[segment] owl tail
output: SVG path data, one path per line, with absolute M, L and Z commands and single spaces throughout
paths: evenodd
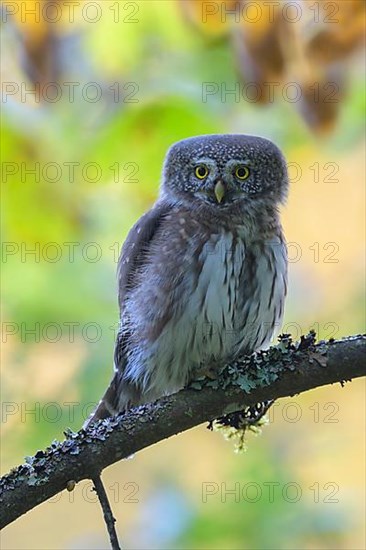
M 116 397 L 117 396 L 116 389 L 116 376 L 114 376 L 111 383 L 96 408 L 86 420 L 83 425 L 83 429 L 85 429 L 91 424 L 95 423 L 99 420 L 105 419 L 118 413 L 119 411 L 115 409 Z
M 113 378 L 108 388 L 96 408 L 83 424 L 83 429 L 86 429 L 90 425 L 95 423 L 100 420 L 116 415 L 125 411 L 132 407 L 142 403 L 142 396 L 140 391 L 133 385 L 121 379 L 119 373 L 116 373 Z

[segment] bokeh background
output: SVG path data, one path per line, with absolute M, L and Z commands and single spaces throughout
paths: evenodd
M 110 380 L 117 313 L 115 269 L 119 248 L 132 224 L 156 199 L 165 151 L 176 140 L 202 133 L 252 133 L 270 138 L 283 149 L 289 164 L 292 189 L 282 216 L 290 254 L 289 292 L 283 329 L 297 337 L 314 327 L 321 339 L 364 332 L 364 232 L 365 166 L 363 37 L 365 3 L 361 0 L 298 2 L 203 2 L 195 0 L 43 2 L 2 2 L 2 350 L 2 473 L 62 435 L 67 426 L 77 431 Z M 247 453 L 235 455 L 232 443 L 201 426 L 161 443 L 107 469 L 103 474 L 124 546 L 133 549 L 360 549 L 365 547 L 365 386 L 361 379 L 343 387 L 336 385 L 279 401 L 260 437 L 249 437 Z M 8 527 L 2 534 L 2 549 L 94 549 L 109 548 L 101 512 L 87 481 L 41 505 Z

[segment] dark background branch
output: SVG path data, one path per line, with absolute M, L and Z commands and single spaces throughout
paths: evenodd
M 64 442 L 54 443 L 44 451 L 39 451 L 24 464 L 15 468 L 0 480 L 0 528 L 4 527 L 28 511 L 64 489 L 70 480 L 78 482 L 84 479 L 94 479 L 107 466 L 157 442 L 202 423 L 265 400 L 289 396 L 328 384 L 345 381 L 365 375 L 365 360 L 366 338 L 362 336 L 349 337 L 339 341 L 331 341 L 314 344 L 314 337 L 302 337 L 299 344 L 293 345 L 289 339 L 283 338 L 280 346 L 236 362 L 225 367 L 216 381 L 206 379 L 194 383 L 192 387 L 144 406 L 132 410 L 122 416 L 109 419 L 90 427 L 87 432 L 81 431 L 77 433 L 67 432 Z
M 107 495 L 103 484 L 100 476 L 95 476 L 92 480 L 94 484 L 94 489 L 98 496 L 99 501 L 101 505 L 108 533 L 110 538 L 111 546 L 112 550 L 121 550 L 119 543 L 118 538 L 115 527 L 115 523 L 116 521 L 113 515 Z

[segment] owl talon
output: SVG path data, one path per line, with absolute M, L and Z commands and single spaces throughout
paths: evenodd
M 212 380 L 218 379 L 217 378 L 218 374 L 218 370 L 216 366 L 211 364 L 212 365 L 206 365 L 202 367 L 197 371 L 196 376 L 200 378 L 201 377 L 208 378 Z

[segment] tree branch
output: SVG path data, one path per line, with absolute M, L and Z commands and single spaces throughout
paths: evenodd
M 121 550 L 118 539 L 115 527 L 115 523 L 116 521 L 113 515 L 107 495 L 103 484 L 100 476 L 95 476 L 92 480 L 94 484 L 94 489 L 98 496 L 103 512 L 104 518 L 107 528 L 110 539 L 111 545 L 112 550 Z
M 95 479 L 105 467 L 157 442 L 202 423 L 266 400 L 294 395 L 319 386 L 349 380 L 365 375 L 366 336 L 354 336 L 342 340 L 314 343 L 314 335 L 310 334 L 294 346 L 288 337 L 282 337 L 280 345 L 269 350 L 237 361 L 223 368 L 217 380 L 204 379 L 196 381 L 187 388 L 173 395 L 159 399 L 155 403 L 141 406 L 116 417 L 102 421 L 77 433 L 65 432 L 66 438 L 63 442 L 55 442 L 44 451 L 39 451 L 24 464 L 12 470 L 0 480 L 0 528 L 4 527 L 28 511 L 66 488 L 68 483 L 78 482 L 84 479 Z

